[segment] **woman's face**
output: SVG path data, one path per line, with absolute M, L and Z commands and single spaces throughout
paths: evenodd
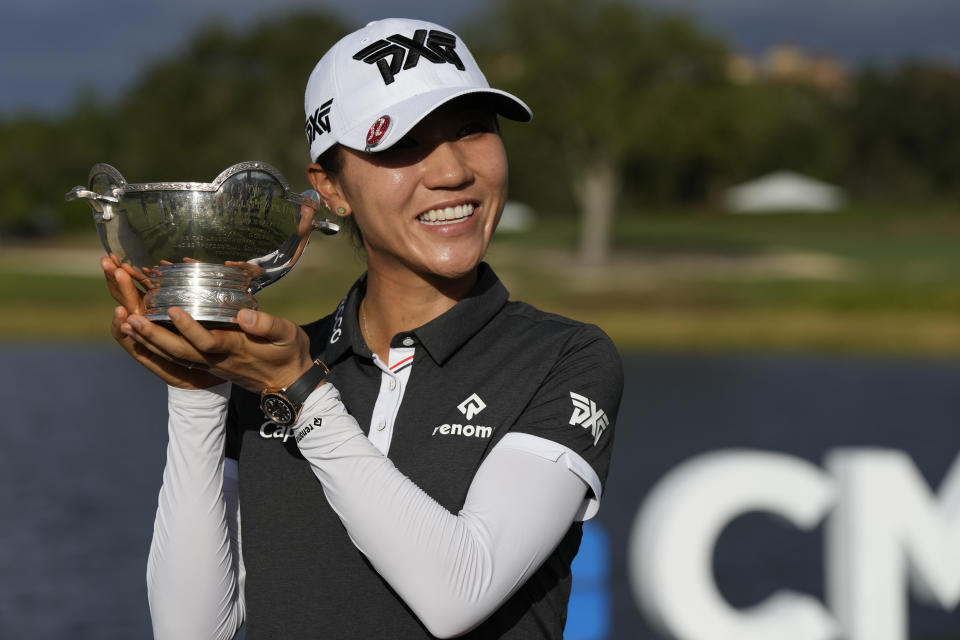
M 475 102 L 456 100 L 432 113 L 390 149 L 376 153 L 365 153 L 343 148 L 343 168 L 335 180 L 347 208 L 354 216 L 362 234 L 369 269 L 402 277 L 403 271 L 425 277 L 459 278 L 471 274 L 484 255 L 503 208 L 507 187 L 507 161 L 494 113 Z

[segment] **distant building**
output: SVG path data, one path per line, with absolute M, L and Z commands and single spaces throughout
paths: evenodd
M 791 171 L 778 171 L 731 188 L 726 193 L 726 208 L 734 213 L 820 212 L 830 212 L 839 209 L 844 200 L 843 190 L 838 187 Z
M 760 68 L 757 62 L 751 57 L 741 53 L 733 53 L 728 57 L 726 65 L 727 71 L 727 75 L 732 82 L 741 85 L 749 85 L 758 82 L 760 78 Z
M 793 46 L 785 45 L 777 45 L 767 50 L 762 56 L 753 57 L 740 53 L 734 54 L 727 60 L 727 73 L 732 81 L 744 85 L 766 82 L 803 85 L 811 87 L 825 94 L 833 96 L 842 96 L 848 91 L 850 84 L 848 71 L 840 60 L 832 56 L 811 54 Z

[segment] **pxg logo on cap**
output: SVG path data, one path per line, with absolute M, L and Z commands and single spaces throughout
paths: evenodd
M 434 64 L 450 63 L 460 70 L 465 70 L 463 63 L 455 51 L 456 37 L 449 33 L 437 30 L 416 29 L 413 39 L 397 33 L 377 41 L 354 54 L 353 59 L 378 66 L 385 85 L 393 83 L 397 74 L 402 70 L 415 68 L 422 57 Z
M 316 137 L 325 133 L 331 131 L 330 114 L 333 98 L 325 102 L 310 115 L 308 117 L 305 126 L 308 142 L 312 144 Z
M 431 112 L 454 99 L 467 95 L 485 95 L 490 108 L 506 118 L 528 122 L 532 114 L 523 102 L 508 92 L 491 88 L 465 43 L 449 29 L 427 21 L 389 18 L 368 23 L 365 27 L 343 37 L 322 56 L 309 77 L 304 97 L 307 137 L 311 159 L 317 159 L 336 143 L 358 151 L 380 152 L 391 147 Z

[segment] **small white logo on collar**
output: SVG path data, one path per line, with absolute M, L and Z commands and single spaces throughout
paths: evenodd
M 458 410 L 469 420 L 486 408 L 486 404 L 480 399 L 478 395 L 474 393 L 458 405 Z
M 333 324 L 333 329 L 329 341 L 330 344 L 335 344 L 340 338 L 342 334 L 341 326 L 343 321 L 345 306 L 347 298 L 345 296 L 341 301 L 336 311 Z

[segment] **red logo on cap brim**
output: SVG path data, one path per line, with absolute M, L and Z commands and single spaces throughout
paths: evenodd
M 366 145 L 367 149 L 375 147 L 382 141 L 389 129 L 392 121 L 388 115 L 383 115 L 372 124 L 367 133 L 366 140 Z

